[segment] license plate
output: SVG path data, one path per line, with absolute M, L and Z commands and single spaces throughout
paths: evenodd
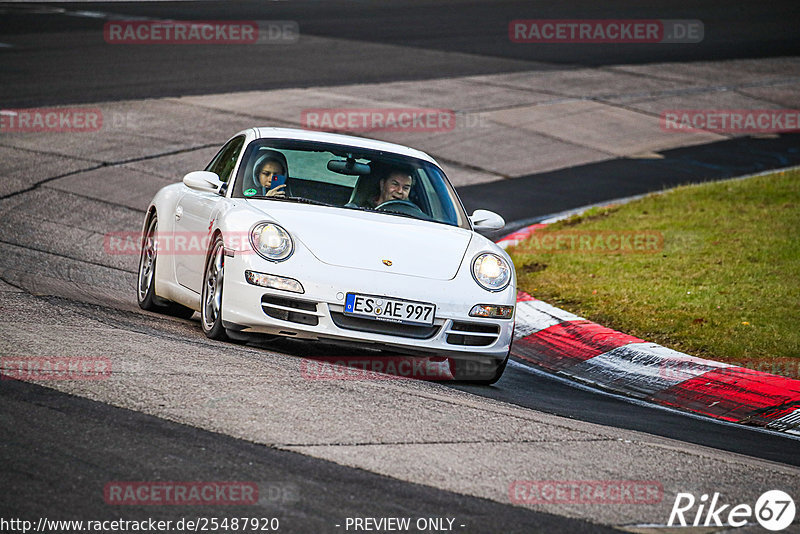
M 435 312 L 435 305 L 428 303 L 404 300 L 395 298 L 351 293 L 347 293 L 345 302 L 344 313 L 347 315 L 404 324 L 425 325 L 429 326 L 433 324 Z

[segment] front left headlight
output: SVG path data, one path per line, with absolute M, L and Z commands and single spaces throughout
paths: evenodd
M 496 254 L 490 253 L 484 253 L 476 257 L 472 263 L 472 274 L 477 283 L 486 290 L 494 292 L 504 290 L 510 283 L 512 276 L 511 268 L 505 259 Z
M 293 252 L 293 243 L 289 234 L 280 226 L 276 224 L 267 222 L 256 224 L 250 231 L 250 241 L 253 248 L 261 257 L 271 261 L 282 261 L 290 257 Z

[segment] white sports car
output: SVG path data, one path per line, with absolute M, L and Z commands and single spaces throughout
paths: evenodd
M 469 216 L 441 168 L 425 153 L 399 145 L 342 135 L 280 128 L 254 128 L 240 132 L 227 142 L 204 170 L 188 173 L 181 182 L 160 189 L 148 207 L 144 222 L 137 288 L 141 308 L 186 317 L 199 310 L 203 332 L 212 339 L 241 339 L 258 334 L 358 344 L 391 352 L 447 360 L 454 379 L 483 383 L 495 383 L 506 366 L 513 334 L 516 285 L 514 266 L 505 251 L 475 231 L 499 230 L 505 223 L 499 215 L 482 209 Z

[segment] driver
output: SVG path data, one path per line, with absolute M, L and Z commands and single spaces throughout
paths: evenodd
M 392 170 L 385 176 L 379 180 L 379 194 L 371 200 L 371 207 L 374 208 L 386 202 L 394 200 L 408 200 L 409 195 L 414 183 L 412 176 L 406 172 L 399 170 Z

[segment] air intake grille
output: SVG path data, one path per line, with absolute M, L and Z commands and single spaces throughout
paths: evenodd
M 262 309 L 266 315 L 275 319 L 307 325 L 314 326 L 318 325 L 319 321 L 317 310 L 317 304 L 313 302 L 274 296 L 275 295 L 263 295 L 261 301 Z
M 436 325 L 430 326 L 422 326 L 406 325 L 376 320 L 358 318 L 345 315 L 339 312 L 331 312 L 331 317 L 334 323 L 340 328 L 359 331 L 397 336 L 418 339 L 428 339 L 432 337 L 436 334 L 440 327 Z
M 455 320 L 447 331 L 446 339 L 448 344 L 467 346 L 487 346 L 493 344 L 497 339 L 500 332 L 500 326 L 493 324 L 460 322 Z

